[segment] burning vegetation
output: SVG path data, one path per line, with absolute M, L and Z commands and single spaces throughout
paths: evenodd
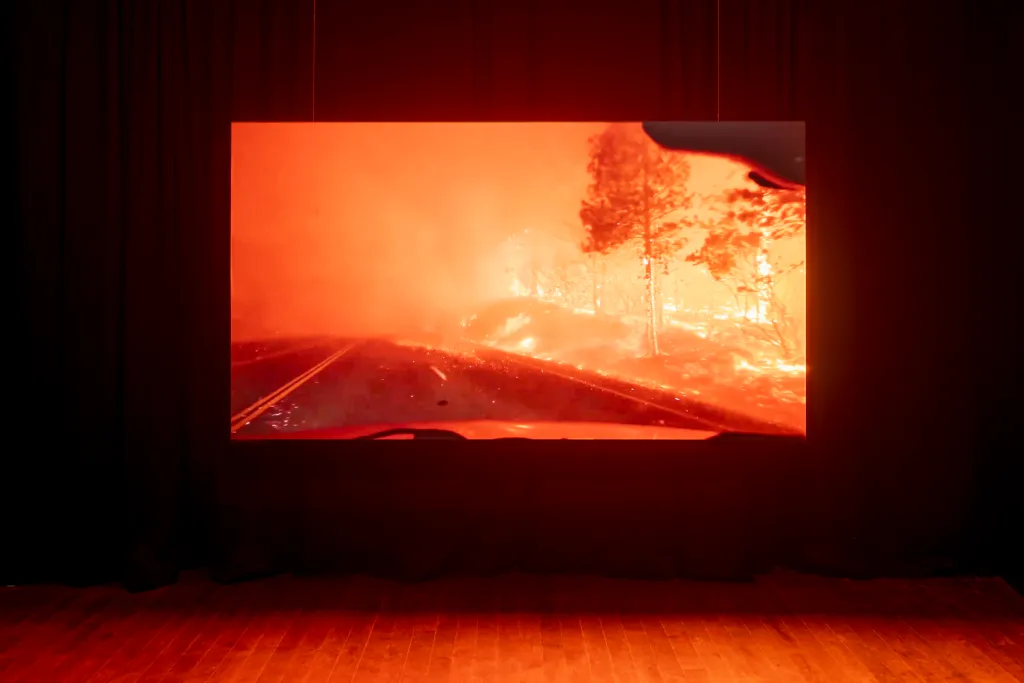
M 456 353 L 484 346 L 656 388 L 797 430 L 805 430 L 805 192 L 763 188 L 752 181 L 742 163 L 664 150 L 646 136 L 639 124 L 601 123 L 358 124 L 238 124 L 233 134 L 232 275 L 233 341 L 264 338 L 429 339 L 431 346 Z M 536 393 L 512 375 L 506 380 L 527 403 Z
M 660 149 L 634 124 L 612 124 L 590 139 L 588 171 L 591 180 L 578 215 L 587 237 L 573 252 L 556 240 L 527 230 L 507 240 L 509 293 L 522 304 L 491 307 L 489 324 L 481 324 L 479 315 L 466 325 L 470 336 L 477 336 L 505 350 L 593 369 L 691 395 L 801 430 L 805 429 L 806 363 L 804 270 L 806 207 L 804 191 L 764 189 L 739 173 L 718 187 L 698 188 L 691 181 L 694 156 Z M 542 256 L 556 250 L 564 256 L 553 261 Z

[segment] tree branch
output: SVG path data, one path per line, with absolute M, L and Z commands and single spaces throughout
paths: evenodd
M 761 334 L 761 339 L 770 343 L 774 346 L 781 346 L 781 343 L 770 335 L 762 328 L 758 326 L 752 326 L 741 325 L 740 328 L 743 333 L 749 336 L 757 338 L 759 336 L 753 333 L 754 329 Z

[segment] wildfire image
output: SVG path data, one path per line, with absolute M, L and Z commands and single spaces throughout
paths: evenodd
M 640 123 L 238 123 L 232 131 L 232 434 L 237 438 L 553 438 L 696 439 L 727 431 L 802 434 L 806 424 L 805 190 L 762 184 L 739 159 L 666 149 L 648 137 Z

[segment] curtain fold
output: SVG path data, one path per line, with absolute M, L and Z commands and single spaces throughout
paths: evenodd
M 994 239 L 1013 212 L 1000 206 L 1013 190 L 999 169 L 1008 143 L 990 128 L 1014 126 L 1001 93 L 1010 89 L 1011 22 L 975 8 L 914 3 L 814 3 L 795 0 L 642 0 L 629 6 L 567 0 L 427 3 L 317 3 L 315 24 L 312 1 L 204 2 L 197 0 L 17 0 L 16 11 L 14 300 L 10 307 L 13 430 L 39 441 L 8 456 L 9 518 L 29 520 L 12 528 L 7 581 L 120 579 L 140 588 L 171 581 L 177 568 L 217 559 L 234 484 L 218 476 L 228 453 L 230 121 L 316 120 L 558 119 L 804 119 L 808 122 L 810 343 L 809 430 L 822 468 L 801 484 L 814 492 L 819 539 L 861 552 L 860 560 L 835 556 L 822 562 L 850 566 L 871 555 L 892 566 L 950 553 L 983 526 L 997 543 L 993 525 L 1016 507 L 1004 483 L 1017 461 L 1003 449 L 1020 402 L 1005 371 L 977 372 L 1012 352 L 1004 341 L 1012 331 L 995 300 L 1015 287 L 1010 245 Z
M 228 168 L 230 107 L 230 56 L 218 42 L 233 17 L 226 7 L 186 2 L 28 2 L 18 4 L 18 133 L 16 169 L 19 180 L 18 282 L 18 397 L 22 427 L 44 440 L 45 450 L 23 460 L 16 499 L 25 522 L 16 563 L 8 569 L 16 575 L 88 581 L 122 578 L 131 585 L 148 586 L 172 580 L 176 567 L 196 561 L 211 482 L 207 474 L 219 447 L 226 418 L 227 387 L 214 379 L 223 374 L 228 340 L 228 303 L 219 294 L 227 277 Z
M 320 2 L 316 10 L 316 120 L 577 120 L 708 119 L 714 116 L 715 88 L 715 0 L 642 0 L 625 7 L 618 3 L 589 3 L 584 12 L 577 1 L 460 0 L 441 3 L 405 3 L 399 12 L 385 3 L 357 9 L 344 3 Z

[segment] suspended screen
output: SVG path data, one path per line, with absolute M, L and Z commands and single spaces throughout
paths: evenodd
M 802 433 L 806 427 L 805 192 L 802 185 L 779 185 L 738 156 L 668 148 L 654 141 L 640 123 L 536 123 L 234 123 L 232 136 L 231 433 L 236 438 L 501 438 L 702 439 L 723 431 Z

